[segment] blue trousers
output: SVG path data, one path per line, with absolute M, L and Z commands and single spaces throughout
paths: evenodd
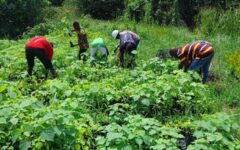
M 200 60 L 194 59 L 190 65 L 187 70 L 192 70 L 197 71 L 201 70 L 203 74 L 202 77 L 202 83 L 205 83 L 207 79 L 209 72 L 210 64 L 212 59 L 214 55 L 214 53 L 204 58 L 198 59 Z

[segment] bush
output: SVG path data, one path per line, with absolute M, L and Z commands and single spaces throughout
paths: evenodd
M 90 14 L 93 18 L 102 19 L 112 19 L 117 17 L 122 10 L 124 6 L 124 1 L 120 0 L 97 0 L 99 1 L 91 0 L 79 0 L 78 3 L 78 4 L 80 11 L 86 14 Z
M 201 17 L 199 24 L 199 27 L 202 32 L 207 35 L 210 35 L 220 33 L 233 36 L 239 36 L 240 32 L 240 8 L 236 8 L 238 9 L 233 9 L 225 11 L 217 10 L 219 9 L 208 9 L 201 11 L 200 15 Z
M 50 0 L 51 4 L 54 6 L 62 6 L 62 5 L 64 1 L 65 0 Z
M 42 0 L 20 0 L 16 1 L 8 0 L 1 0 L 0 3 L 0 37 L 3 37 L 8 36 L 12 38 L 15 38 L 20 35 L 24 31 L 25 31 L 27 27 L 31 27 L 37 24 L 43 20 L 41 19 L 43 19 L 41 14 L 42 10 L 46 5 L 47 7 L 47 2 Z

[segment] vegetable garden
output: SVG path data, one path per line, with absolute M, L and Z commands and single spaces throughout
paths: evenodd
M 55 29 L 47 38 L 53 41 L 56 45 L 53 63 L 59 74 L 59 78 L 45 80 L 43 76 L 44 72 L 43 66 L 38 61 L 34 70 L 37 70 L 32 78 L 27 77 L 26 68 L 26 62 L 24 54 L 24 45 L 28 38 L 17 41 L 0 40 L 0 149 L 19 149 L 23 150 L 32 149 L 110 149 L 124 149 L 128 150 L 143 149 L 151 149 L 155 150 L 166 149 L 186 149 L 190 150 L 203 149 L 209 150 L 224 149 L 240 149 L 240 124 L 238 114 L 216 113 L 213 112 L 214 102 L 209 96 L 209 86 L 199 83 L 199 75 L 194 74 L 193 78 L 188 74 L 176 69 L 178 62 L 166 59 L 153 58 L 149 60 L 138 60 L 137 66 L 133 69 L 124 69 L 117 66 L 115 62 L 115 56 L 112 52 L 107 62 L 97 62 L 95 66 L 91 67 L 90 61 L 83 62 L 76 59 L 76 55 L 77 51 L 69 49 L 69 45 L 64 42 L 69 40 L 67 34 L 62 33 L 62 29 Z M 88 30 L 89 39 L 99 36 L 101 34 Z M 113 47 L 111 42 L 110 47 Z

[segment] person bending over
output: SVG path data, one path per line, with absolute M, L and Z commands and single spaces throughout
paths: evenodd
M 91 44 L 91 50 L 90 54 L 91 52 L 91 57 L 94 59 L 96 59 L 97 51 L 100 51 L 102 57 L 106 60 L 107 60 L 107 56 L 109 55 L 109 52 L 103 39 L 101 38 L 96 38 L 96 40 L 95 38 Z
M 140 37 L 135 33 L 131 31 L 126 30 L 122 32 L 117 31 L 119 30 L 114 30 L 112 33 L 112 37 L 115 39 L 119 39 L 120 41 L 118 48 L 119 46 L 119 52 L 118 56 L 120 61 L 121 66 L 123 67 L 124 65 L 124 54 L 127 53 L 132 57 L 130 63 L 129 62 L 128 67 L 132 67 L 133 63 L 135 60 L 135 55 L 133 54 L 132 53 L 133 50 L 137 50 L 138 45 L 140 41 Z
M 53 52 L 53 44 L 45 39 L 45 38 L 41 36 L 37 36 L 33 38 L 27 43 L 26 43 L 25 47 L 25 51 L 28 67 L 27 71 L 29 76 L 32 76 L 32 73 L 34 65 L 34 60 L 36 56 L 42 63 L 46 69 L 47 70 L 46 75 L 46 79 L 48 75 L 49 70 L 52 73 L 53 77 L 57 77 L 57 72 L 56 74 L 55 68 L 54 70 L 51 60 L 52 62 Z
M 200 72 L 199 71 L 203 72 L 202 73 L 202 83 L 205 83 L 207 79 L 211 62 L 214 55 L 214 49 L 211 44 L 205 41 L 195 41 L 195 42 L 188 44 L 185 45 L 179 48 L 176 48 L 170 49 L 170 55 L 181 60 L 179 67 L 180 69 L 184 69 L 184 71 L 192 70 Z

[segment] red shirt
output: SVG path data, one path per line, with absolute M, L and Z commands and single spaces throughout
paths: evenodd
M 53 49 L 51 45 L 45 38 L 40 36 L 37 36 L 33 38 L 27 43 L 26 44 L 25 46 L 28 47 L 35 48 L 39 48 L 44 50 L 44 51 L 48 56 L 50 60 L 52 60 L 53 54 Z

